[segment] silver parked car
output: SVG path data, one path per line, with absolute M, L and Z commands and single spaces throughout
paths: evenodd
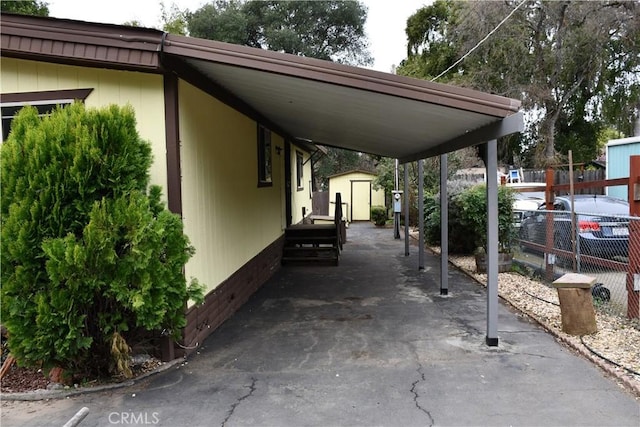
M 629 205 L 626 201 L 604 195 L 575 195 L 574 200 L 574 206 L 576 214 L 576 237 L 580 253 L 609 259 L 620 256 L 628 257 L 629 229 Z M 547 219 L 553 218 L 553 233 L 554 247 L 564 250 L 572 251 L 571 228 L 571 202 L 569 197 L 556 197 L 552 209 L 559 212 L 551 214 L 544 209 L 546 204 L 542 203 L 537 211 L 528 213 L 522 223 L 519 234 L 521 240 L 544 245 L 546 241 Z

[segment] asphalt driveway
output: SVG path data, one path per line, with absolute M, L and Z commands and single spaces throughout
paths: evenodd
M 166 371 L 128 387 L 45 402 L 2 402 L 2 426 L 61 426 L 83 407 L 89 408 L 89 415 L 79 426 L 142 425 L 183 426 L 470 426 L 517 425 L 544 426 L 640 426 L 640 402 L 596 367 L 562 345 L 540 327 L 500 304 L 499 319 L 499 347 L 485 346 L 485 289 L 454 269 L 450 270 L 449 296 L 439 296 L 439 259 L 427 253 L 425 271 L 418 271 L 416 247 L 410 257 L 404 257 L 404 240 L 393 240 L 393 230 L 376 228 L 368 223 L 352 224 L 347 233 L 348 240 L 338 267 L 283 267 L 246 305 L 207 339 L 195 355 Z

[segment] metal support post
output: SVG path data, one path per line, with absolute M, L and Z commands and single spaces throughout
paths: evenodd
M 424 160 L 421 158 L 418 162 L 418 209 L 419 237 L 418 241 L 419 251 L 419 264 L 418 266 L 419 270 L 423 270 L 425 267 L 424 238 Z
M 498 316 L 498 201 L 497 160 L 497 140 L 494 139 L 487 142 L 486 170 L 487 182 L 487 255 L 487 327 L 486 344 L 490 346 L 498 346 L 497 326 Z
M 405 196 L 404 203 L 404 222 L 405 244 L 405 256 L 409 256 L 410 239 L 409 232 L 409 195 L 409 176 L 408 163 L 404 163 L 404 192 Z
M 449 269 L 448 262 L 448 197 L 447 193 L 448 161 L 447 153 L 440 156 L 440 194 L 441 216 L 441 272 L 440 295 L 448 295 L 448 273 Z
M 401 212 L 394 209 L 394 239 L 400 239 L 400 216 Z M 399 190 L 399 160 L 395 158 L 394 179 L 394 189 L 397 194 Z M 395 200 L 391 203 L 395 204 Z M 395 192 L 394 195 L 395 197 Z

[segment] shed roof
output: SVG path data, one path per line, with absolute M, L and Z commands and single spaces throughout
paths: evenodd
M 354 169 L 352 170 L 351 170 L 335 174 L 328 176 L 329 179 L 356 173 L 359 174 L 365 174 L 375 176 L 378 174 L 374 172 L 361 169 Z
M 3 14 L 0 31 L 2 38 L 0 55 L 4 56 L 87 66 L 134 70 L 161 73 L 174 73 L 289 138 L 400 159 L 404 162 L 438 155 L 521 131 L 524 125 L 519 101 L 478 91 L 319 60 L 220 42 L 169 34 L 151 29 L 60 19 Z

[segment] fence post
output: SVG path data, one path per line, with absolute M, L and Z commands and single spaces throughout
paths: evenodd
M 554 230 L 554 213 L 546 213 L 546 228 L 545 251 L 545 272 L 546 280 L 551 281 L 553 280 L 555 258 L 555 254 L 553 254 L 554 242 L 554 238 L 553 234 Z M 554 172 L 552 168 L 547 168 L 546 173 L 545 209 L 549 211 L 553 210 L 553 188 L 555 177 Z M 552 258 L 554 261 L 550 262 Z
M 639 299 L 640 293 L 635 286 L 637 276 L 640 272 L 640 220 L 630 220 L 629 225 L 629 245 L 628 249 L 629 261 L 626 284 L 627 292 L 627 314 L 628 318 L 636 318 L 640 317 L 640 308 Z M 630 157 L 630 168 L 628 190 L 628 196 L 630 211 L 630 216 L 640 216 L 640 156 L 635 155 Z

